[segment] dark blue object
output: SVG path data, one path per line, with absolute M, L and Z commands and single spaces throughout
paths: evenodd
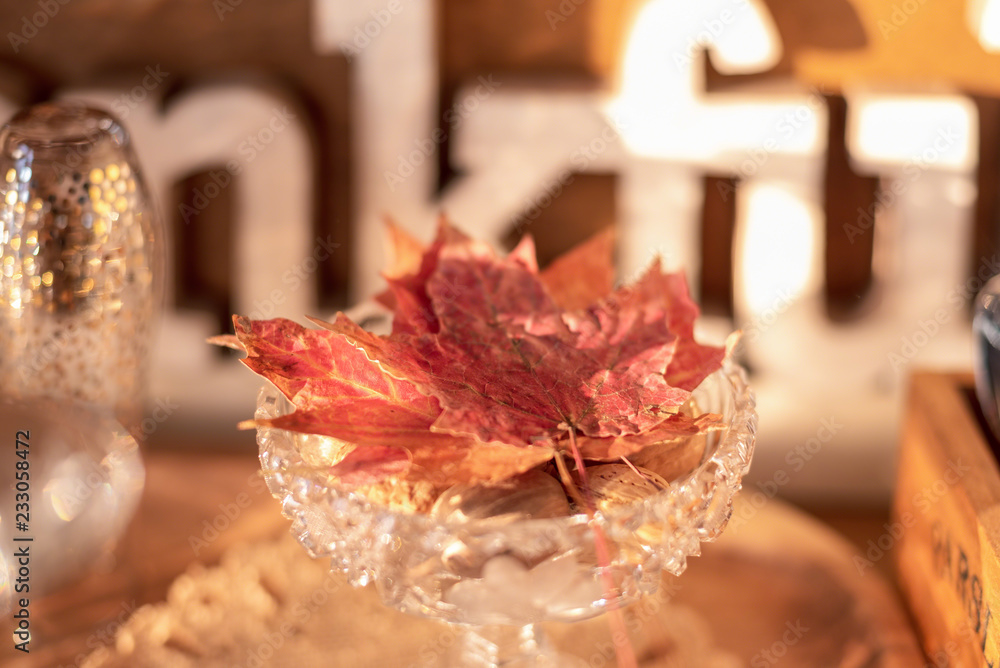
M 975 339 L 974 345 L 976 393 L 984 415 L 995 436 L 1000 440 L 1000 274 L 990 279 L 977 296 L 973 324 Z

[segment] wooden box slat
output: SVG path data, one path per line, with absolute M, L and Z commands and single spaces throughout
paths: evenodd
M 1000 666 L 1000 469 L 978 418 L 971 389 L 974 383 L 971 374 L 917 373 L 912 378 L 903 430 L 892 524 L 887 528 L 884 543 L 897 542 L 896 556 L 902 586 L 921 631 L 932 665 L 963 666 Z

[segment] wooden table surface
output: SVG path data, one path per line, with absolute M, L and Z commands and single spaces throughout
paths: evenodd
M 32 602 L 32 638 L 29 655 L 14 650 L 10 641 L 0 650 L 0 664 L 16 668 L 80 665 L 87 654 L 102 646 L 113 646 L 115 630 L 142 604 L 162 602 L 172 581 L 194 563 L 213 564 L 230 546 L 280 535 L 289 528 L 259 475 L 259 464 L 253 452 L 212 453 L 190 449 L 146 452 L 147 482 L 138 513 L 116 552 L 116 563 L 49 597 Z M 706 615 L 719 643 L 751 663 L 755 651 L 769 647 L 765 608 L 772 605 L 775 619 L 792 619 L 808 614 L 825 628 L 809 634 L 807 644 L 858 642 L 857 629 L 834 629 L 840 616 L 864 612 L 872 627 L 871 633 L 885 637 L 880 660 L 858 666 L 902 667 L 923 665 L 913 630 L 896 595 L 879 574 L 853 574 L 851 546 L 819 523 L 779 502 L 772 502 L 759 512 L 749 513 L 750 522 L 726 534 L 718 544 L 707 546 L 703 558 L 693 559 L 676 597 L 682 604 L 716 612 Z M 880 517 L 874 515 L 871 526 L 877 529 Z M 824 665 L 839 666 L 854 665 L 838 661 Z M 1 637 L 11 639 L 8 626 Z M 829 608 L 834 597 L 839 608 Z
M 0 649 L 0 659 L 6 667 L 78 666 L 84 656 L 101 645 L 112 642 L 116 628 L 135 608 L 162 600 L 171 582 L 193 562 L 214 563 L 232 545 L 288 530 L 288 523 L 280 514 L 279 504 L 271 497 L 259 473 L 259 463 L 254 453 L 201 453 L 190 450 L 145 452 L 147 482 L 137 514 L 116 551 L 116 564 L 108 564 L 103 572 L 96 572 L 68 588 L 42 599 L 32 601 L 32 639 L 29 655 L 13 650 L 9 643 Z M 206 529 L 213 522 L 223 530 Z

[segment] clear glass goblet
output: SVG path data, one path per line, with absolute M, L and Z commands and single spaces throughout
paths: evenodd
M 343 571 L 355 587 L 374 583 L 384 603 L 402 611 L 459 625 L 456 643 L 432 665 L 497 667 L 578 665 L 574 659 L 555 651 L 539 629 L 540 621 L 570 622 L 589 618 L 656 592 L 663 572 L 682 574 L 688 556 L 699 555 L 701 542 L 717 538 L 729 519 L 732 501 L 751 462 L 757 421 L 754 400 L 741 367 L 729 362 L 695 389 L 693 398 L 701 410 L 724 415 L 726 428 L 710 435 L 700 463 L 660 491 L 636 502 L 595 513 L 543 518 L 505 516 L 457 521 L 394 510 L 332 484 L 308 453 L 316 452 L 316 437 L 267 428 L 258 429 L 261 463 L 269 488 L 293 523 L 292 532 L 314 558 L 331 558 L 332 568 Z M 290 403 L 269 385 L 259 395 L 257 418 L 271 418 L 291 411 Z M 605 536 L 609 557 L 598 560 L 597 532 Z

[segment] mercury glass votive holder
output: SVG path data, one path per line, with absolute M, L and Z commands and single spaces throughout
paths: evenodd
M 162 235 L 127 132 L 111 114 L 79 103 L 59 102 L 31 106 L 14 115 L 0 131 L 0 390 L 7 396 L 70 398 L 112 408 L 125 425 L 135 430 L 141 421 L 147 381 L 152 322 L 158 306 L 163 260 Z

